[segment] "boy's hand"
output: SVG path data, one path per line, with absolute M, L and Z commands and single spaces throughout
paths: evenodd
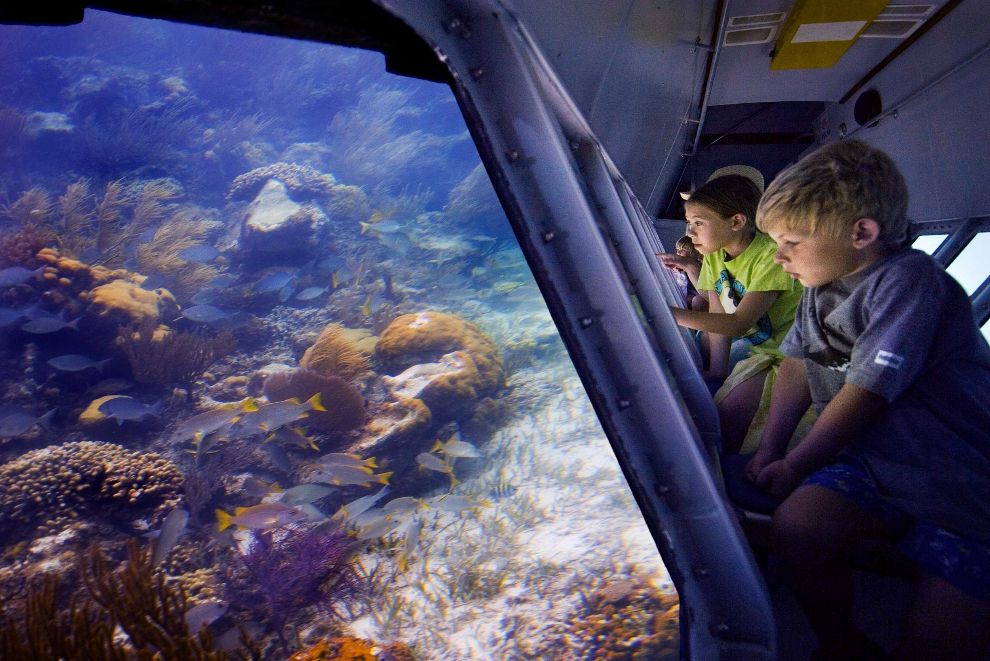
M 790 494 L 802 481 L 803 475 L 794 471 L 784 459 L 780 459 L 765 466 L 760 472 L 756 480 L 756 485 L 777 497 L 783 498 Z
M 747 464 L 745 470 L 745 475 L 751 482 L 756 483 L 759 476 L 763 469 L 768 465 L 782 458 L 783 455 L 774 453 L 764 449 L 766 445 L 761 445 L 759 449 Z

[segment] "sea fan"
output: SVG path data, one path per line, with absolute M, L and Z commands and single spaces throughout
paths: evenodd
M 363 588 L 352 562 L 357 547 L 345 531 L 334 523 L 326 522 L 305 527 L 287 528 L 257 533 L 249 551 L 241 559 L 254 590 L 241 596 L 254 603 L 258 593 L 262 596 L 271 622 L 276 626 L 281 637 L 283 627 L 288 618 L 301 609 L 312 606 L 320 609 L 332 616 L 339 616 L 336 605 L 361 595 Z

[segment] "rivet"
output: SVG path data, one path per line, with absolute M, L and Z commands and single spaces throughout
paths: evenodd
M 588 317 L 583 317 L 579 319 L 579 323 L 582 328 L 587 328 L 591 326 L 594 322 L 592 318 Z
M 555 239 L 555 233 L 552 231 L 547 231 L 542 234 L 542 238 L 547 244 Z
M 717 623 L 714 628 L 716 634 L 723 635 L 728 634 L 730 629 L 728 625 L 724 623 Z
M 516 150 L 510 150 L 505 154 L 509 161 L 514 162 L 520 158 L 520 153 Z
M 711 574 L 710 570 L 703 568 L 696 568 L 694 571 L 694 575 L 698 578 L 708 578 Z
M 670 492 L 670 487 L 666 485 L 659 485 L 657 488 L 658 493 L 662 495 L 664 495 Z
M 484 68 L 480 67 L 474 67 L 469 70 L 469 73 L 473 80 L 478 80 L 483 76 L 485 72 Z
M 619 399 L 617 403 L 619 409 L 622 410 L 631 407 L 631 401 L 627 399 Z

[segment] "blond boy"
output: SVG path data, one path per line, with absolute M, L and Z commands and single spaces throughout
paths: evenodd
M 842 559 L 863 538 L 890 538 L 918 567 L 923 577 L 893 657 L 907 659 L 984 659 L 990 644 L 990 401 L 990 350 L 976 325 L 967 294 L 930 256 L 908 247 L 907 187 L 895 164 L 886 154 L 854 139 L 824 146 L 781 173 L 767 190 L 758 208 L 757 223 L 777 244 L 776 262 L 806 287 L 794 325 L 780 348 L 787 357 L 778 374 L 762 442 L 746 471 L 751 480 L 785 500 L 774 515 L 773 540 L 788 579 L 819 637 L 821 659 L 879 658 L 881 650 L 853 626 L 851 572 Z M 804 441 L 785 456 L 786 439 L 810 401 L 820 414 Z

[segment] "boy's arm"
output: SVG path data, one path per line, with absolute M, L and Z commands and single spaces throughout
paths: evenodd
M 804 360 L 787 356 L 781 363 L 773 385 L 770 408 L 757 452 L 747 465 L 746 474 L 749 479 L 755 482 L 761 471 L 765 466 L 784 457 L 789 441 L 801 419 L 811 403 L 811 397 Z
M 679 325 L 694 329 L 726 336 L 741 336 L 751 329 L 761 317 L 765 314 L 780 295 L 781 291 L 757 291 L 746 293 L 733 313 L 717 312 L 711 306 L 709 312 L 702 312 L 679 308 L 671 308 L 675 319 Z
M 807 476 L 827 464 L 848 444 L 873 421 L 886 405 L 886 400 L 881 396 L 853 384 L 846 383 L 825 407 L 805 439 L 785 458 L 767 465 L 758 475 L 757 484 L 777 496 L 784 497 Z

